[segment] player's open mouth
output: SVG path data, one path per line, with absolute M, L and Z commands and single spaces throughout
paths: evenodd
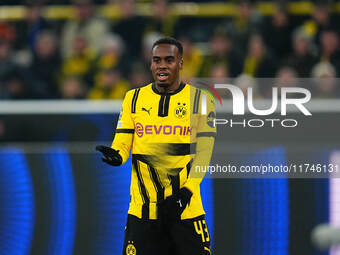
M 163 81 L 167 80 L 167 79 L 169 75 L 168 73 L 158 73 L 157 76 L 159 81 Z

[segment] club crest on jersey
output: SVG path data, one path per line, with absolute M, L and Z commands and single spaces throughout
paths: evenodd
M 126 248 L 126 255 L 136 255 L 137 253 L 136 254 L 136 249 L 133 243 L 134 242 L 130 242 L 129 240 L 127 247 Z
M 180 119 L 183 119 L 187 113 L 187 110 L 186 103 L 178 103 L 177 107 L 175 109 L 175 116 Z

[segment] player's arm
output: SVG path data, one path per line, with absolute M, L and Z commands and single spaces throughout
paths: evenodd
M 175 194 L 167 198 L 164 202 L 164 207 L 163 212 L 166 218 L 176 220 L 180 219 L 181 215 L 186 207 L 190 202 L 193 192 L 200 184 L 205 174 L 201 172 L 195 172 L 196 166 L 205 166 L 209 165 L 213 149 L 216 133 L 216 127 L 214 127 L 215 109 L 213 101 L 207 96 L 207 104 L 208 114 L 199 116 L 198 127 L 198 131 L 196 137 L 196 153 L 191 166 L 190 173 L 186 182 L 182 188 Z
M 202 166 L 208 166 L 210 162 L 211 156 L 212 155 L 215 138 L 213 137 L 199 137 L 197 139 L 196 154 L 191 166 L 190 173 L 186 182 L 183 187 L 188 189 L 192 192 L 201 182 L 204 177 L 205 173 L 205 172 L 201 171 L 197 171 L 197 169 L 202 169 Z
M 172 220 L 179 220 L 183 212 L 187 206 L 190 202 L 192 196 L 195 189 L 201 182 L 205 174 L 201 172 L 192 173 L 194 172 L 197 166 L 204 166 L 209 165 L 214 143 L 215 137 L 210 137 L 210 133 L 208 137 L 203 136 L 197 138 L 196 154 L 191 167 L 190 174 L 186 182 L 182 188 L 176 193 L 166 199 L 164 203 L 163 213 L 167 219 Z
M 199 115 L 198 128 L 196 138 L 196 152 L 195 156 L 191 165 L 190 173 L 184 187 L 188 189 L 192 192 L 201 182 L 204 177 L 205 172 L 196 170 L 202 168 L 202 166 L 208 166 L 212 155 L 216 134 L 216 129 L 215 122 L 216 113 L 214 104 L 213 100 L 210 95 L 206 94 L 207 100 L 207 115 Z
M 123 101 L 122 108 L 117 125 L 116 130 L 115 136 L 113 141 L 111 147 L 100 145 L 96 146 L 96 150 L 100 151 L 103 154 L 102 159 L 104 162 L 113 166 L 118 166 L 124 164 L 129 157 L 130 151 L 132 144 L 134 132 L 134 123 L 131 114 L 131 109 L 132 95 L 133 91 L 128 91 Z

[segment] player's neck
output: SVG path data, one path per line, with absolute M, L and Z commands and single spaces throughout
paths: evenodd
M 176 91 L 180 86 L 181 82 L 179 81 L 176 82 L 172 84 L 167 87 L 163 87 L 159 86 L 156 82 L 156 87 L 159 92 L 162 93 L 171 93 Z

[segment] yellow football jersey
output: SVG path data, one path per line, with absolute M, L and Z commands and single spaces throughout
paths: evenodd
M 181 217 L 183 219 L 193 218 L 204 214 L 199 187 L 203 175 L 193 175 L 192 172 L 195 164 L 208 165 L 210 160 L 216 129 L 212 119 L 216 117 L 213 100 L 203 91 L 191 85 L 182 83 L 178 89 L 172 93 L 160 93 L 153 83 L 143 87 L 128 91 L 125 96 L 122 106 L 122 110 L 118 122 L 112 148 L 119 150 L 124 162 L 128 159 L 131 149 L 132 166 L 131 189 L 131 199 L 128 213 L 144 219 L 157 219 L 157 204 L 183 187 L 187 188 L 192 191 L 193 195 L 189 204 L 184 211 Z

